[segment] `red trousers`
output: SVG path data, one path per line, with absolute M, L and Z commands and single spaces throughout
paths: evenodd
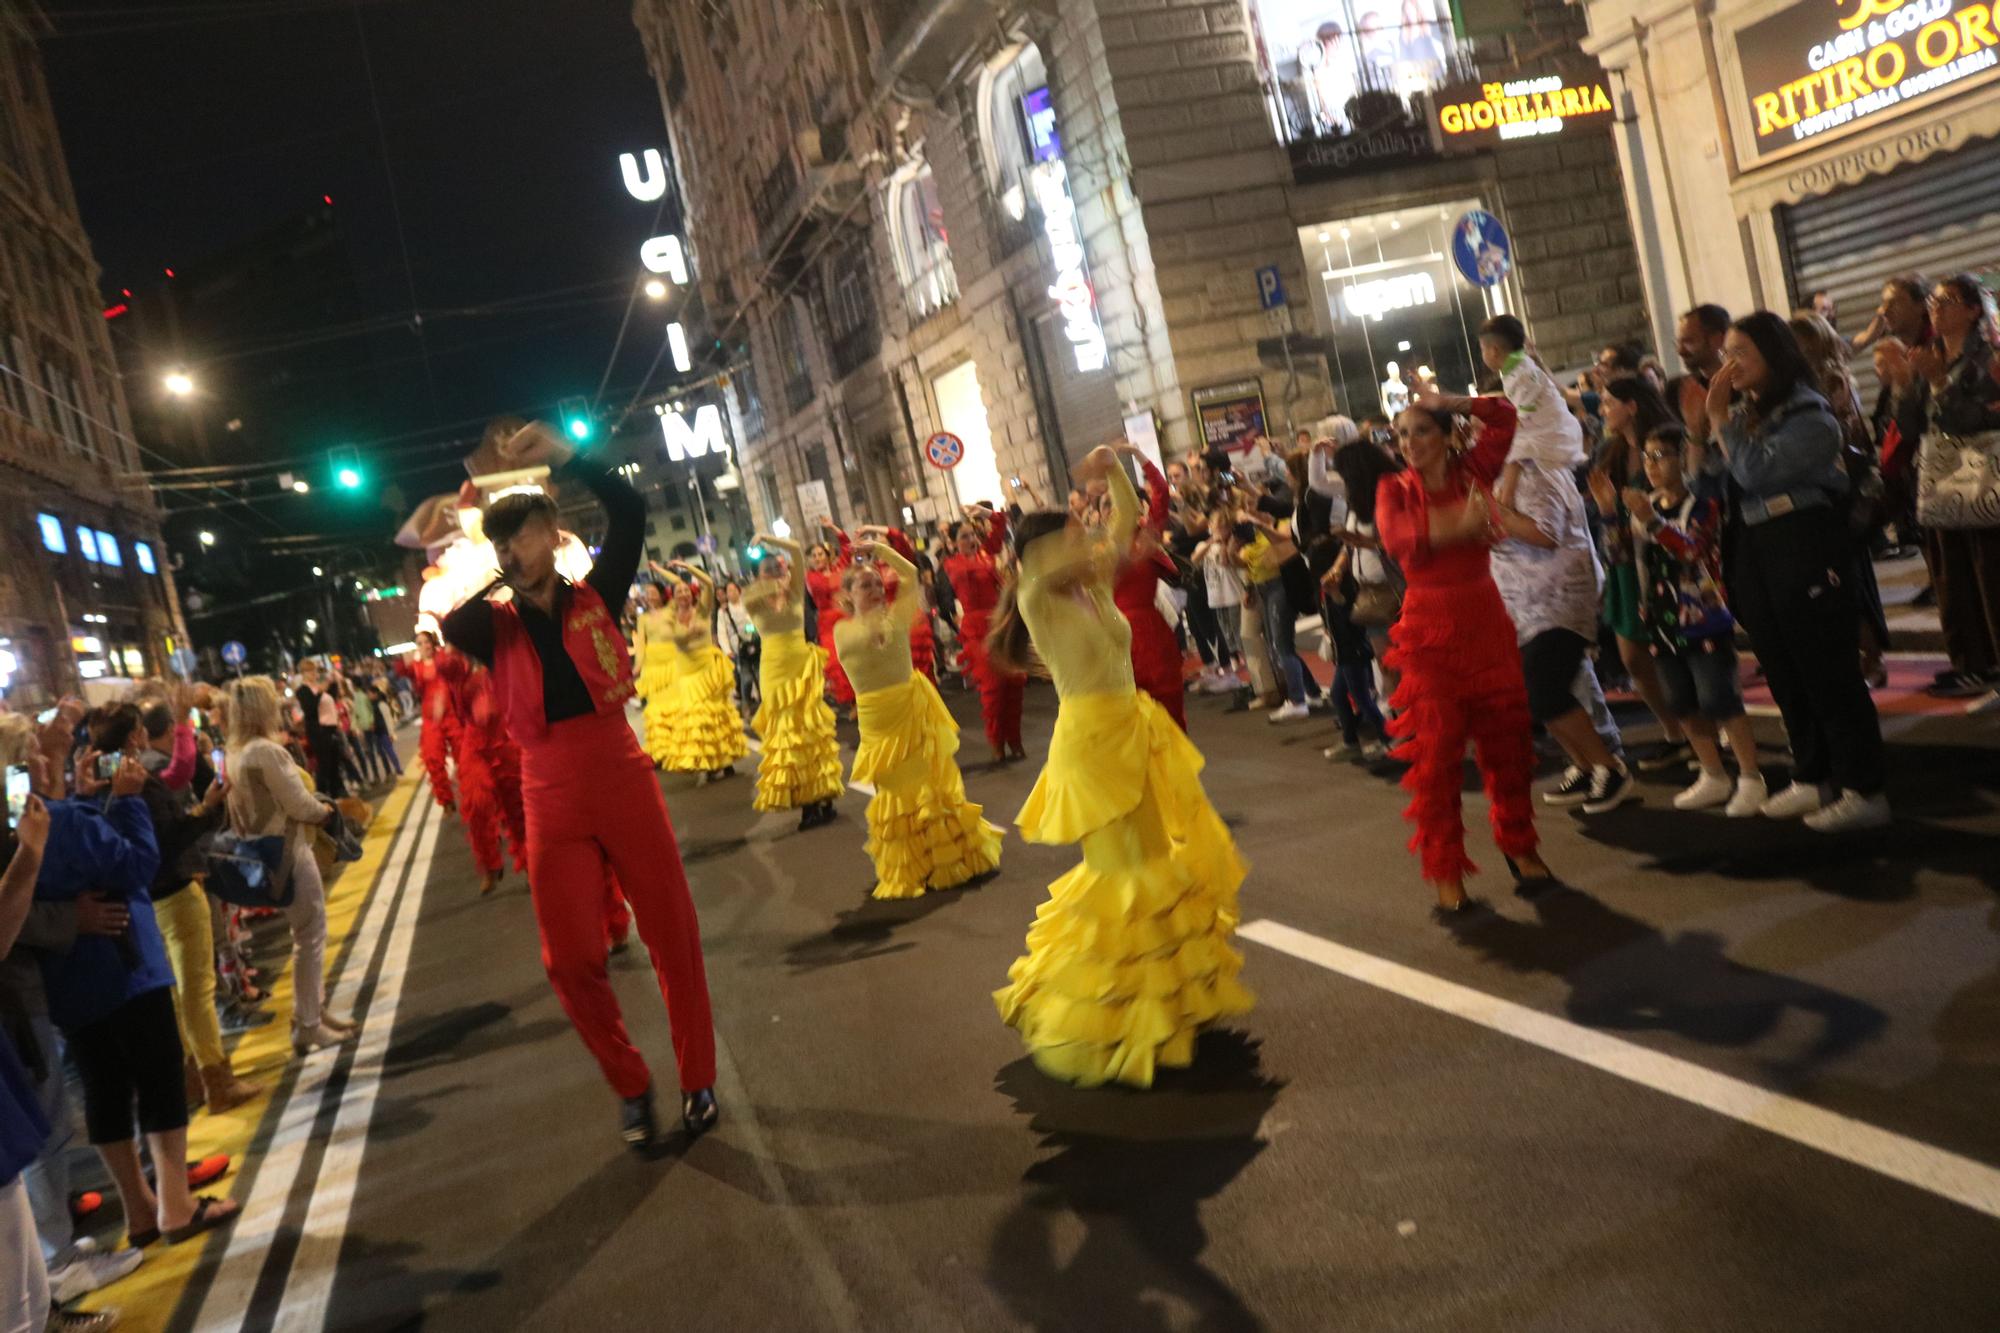
M 1533 853 L 1537 846 L 1531 790 L 1534 755 L 1526 693 L 1520 686 L 1483 694 L 1461 694 L 1453 681 L 1406 665 L 1393 700 L 1397 713 L 1389 728 L 1392 735 L 1403 738 L 1412 763 L 1401 782 L 1411 799 L 1404 815 L 1417 826 L 1409 847 L 1419 853 L 1423 876 L 1432 883 L 1455 881 L 1478 870 L 1465 853 L 1461 801 L 1466 743 L 1470 737 L 1488 800 L 1492 833 L 1500 851 L 1511 857 Z
M 980 694 L 982 718 L 989 745 L 996 750 L 1021 747 L 1021 724 L 1025 679 L 1023 675 L 998 669 L 989 657 L 985 640 L 990 628 L 990 612 L 967 610 L 962 615 L 960 632 L 963 652 Z
M 455 718 L 448 713 L 434 717 L 427 708 L 421 724 L 420 741 L 420 757 L 429 776 L 434 796 L 441 806 L 455 803 L 455 791 L 448 759 L 456 745 L 458 728 Z
M 697 919 L 674 834 L 653 768 L 620 712 L 556 722 L 542 739 L 523 748 L 523 778 L 531 892 L 541 939 L 544 965 L 564 1010 L 618 1096 L 634 1097 L 648 1090 L 652 1079 L 643 1057 L 630 1040 L 607 975 L 607 866 L 616 876 L 649 952 L 668 1012 L 681 1089 L 689 1092 L 714 1085 L 715 1041 Z
M 1185 659 L 1173 631 L 1156 608 L 1149 604 L 1126 614 L 1132 630 L 1131 654 L 1136 687 L 1155 699 L 1184 732 L 1188 729 L 1185 714 Z
M 461 727 L 458 748 L 458 805 L 477 866 L 483 873 L 499 872 L 503 867 L 500 839 L 503 825 L 517 871 L 527 870 L 525 818 L 521 785 L 521 758 L 519 748 L 504 736 L 482 736 L 469 727 Z

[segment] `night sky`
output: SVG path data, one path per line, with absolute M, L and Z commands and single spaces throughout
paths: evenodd
M 407 316 L 413 283 L 431 354 L 428 379 L 408 324 L 370 334 L 367 352 L 384 371 L 352 405 L 352 423 L 328 423 L 386 473 L 431 459 L 439 466 L 404 479 L 410 499 L 457 484 L 456 456 L 420 444 L 477 429 L 467 423 L 506 410 L 549 416 L 558 397 L 594 393 L 603 374 L 656 205 L 635 202 L 620 183 L 617 153 L 664 145 L 660 106 L 626 5 L 588 0 L 255 0 L 190 0 L 151 7 L 97 0 L 47 6 L 58 27 L 43 52 L 73 179 L 109 301 L 129 286 L 141 304 L 169 266 L 192 266 L 333 197 L 365 316 Z M 292 530 L 375 528 L 393 516 L 355 514 L 353 498 L 318 492 L 302 500 L 272 497 L 268 509 Z M 658 312 L 629 335 L 605 398 L 621 408 L 658 345 Z M 327 439 L 277 441 L 266 448 L 310 464 Z M 517 310 L 462 316 L 450 310 L 519 302 Z M 369 86 L 369 62 L 383 120 L 379 139 Z M 400 238 L 384 157 L 402 208 Z M 187 21 L 222 12 L 225 21 Z

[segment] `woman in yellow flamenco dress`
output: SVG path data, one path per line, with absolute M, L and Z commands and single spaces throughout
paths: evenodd
M 929 678 L 913 669 L 910 629 L 923 604 L 916 567 L 885 543 L 868 543 L 860 550 L 894 571 L 898 586 L 894 602 L 886 602 L 883 576 L 878 565 L 858 560 L 844 572 L 841 586 L 845 615 L 834 629 L 838 655 L 856 692 L 860 742 L 851 777 L 875 790 L 867 809 L 868 851 L 876 867 L 875 899 L 914 898 L 928 891 L 952 888 L 998 868 L 1002 831 L 982 819 L 982 807 L 968 801 L 955 759 L 959 729 Z
M 657 767 L 665 767 L 669 743 L 666 723 L 667 689 L 675 673 L 676 648 L 673 641 L 670 620 L 672 613 L 666 602 L 666 589 L 662 583 L 648 581 L 643 584 L 643 605 L 638 617 L 633 643 L 637 693 L 644 702 L 645 748 Z
M 800 831 L 821 826 L 835 818 L 834 802 L 844 788 L 833 712 L 824 699 L 826 652 L 805 639 L 803 613 L 805 590 L 803 553 L 797 544 L 762 533 L 754 540 L 767 551 L 756 578 L 742 596 L 762 643 L 760 673 L 761 704 L 752 722 L 763 746 L 753 807 L 758 811 L 801 810 Z
M 664 568 L 653 566 L 656 577 L 680 576 L 666 620 L 673 647 L 672 673 L 664 693 L 662 720 L 666 750 L 659 762 L 669 772 L 697 773 L 701 784 L 733 775 L 735 762 L 747 756 L 748 748 L 741 717 L 734 704 L 734 664 L 713 639 L 714 585 L 707 575 L 692 565 L 677 561 Z
M 1019 1031 L 1036 1065 L 1050 1076 L 1085 1087 L 1111 1082 L 1150 1087 L 1157 1067 L 1187 1066 L 1202 1027 L 1252 1008 L 1253 996 L 1237 981 L 1243 957 L 1231 944 L 1245 864 L 1199 783 L 1202 757 L 1160 705 L 1135 689 L 1129 650 L 1130 628 L 1112 599 L 1117 558 L 1130 549 L 1138 518 L 1137 494 L 1112 449 L 1102 446 L 1084 460 L 1082 478 L 1106 480 L 1113 508 L 1108 541 L 1093 542 L 1079 522 L 1063 514 L 1026 514 L 1014 531 L 1020 574 L 997 612 L 989 647 L 1002 664 L 1020 670 L 1031 638 L 1061 701 L 1045 767 L 1016 821 L 1026 840 L 1048 844 L 1080 843 L 1084 861 L 1055 882 L 996 1001 L 1002 1019 Z

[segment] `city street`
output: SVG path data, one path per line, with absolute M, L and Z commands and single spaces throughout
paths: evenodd
M 1258 1006 L 1245 1021 L 1203 1037 L 1196 1066 L 1146 1092 L 1069 1090 L 1038 1075 L 991 1005 L 1046 885 L 1074 855 L 1008 840 L 1003 871 L 981 886 L 902 903 L 871 903 L 858 792 L 823 832 L 750 811 L 750 775 L 698 790 L 676 777 L 666 786 L 703 922 L 721 1053 L 721 1126 L 690 1149 L 639 1161 L 617 1142 L 614 1104 L 541 975 L 529 899 L 518 876 L 484 902 L 459 829 L 426 799 L 370 836 L 392 842 L 341 963 L 341 996 L 363 989 L 364 1040 L 306 1062 L 245 1166 L 245 1219 L 212 1247 L 166 1327 L 398 1328 L 1175 1329 L 1993 1329 L 2000 1315 L 1989 1259 L 2000 1236 L 2000 1133 L 1992 1117 L 2000 1059 L 1993 714 L 1907 719 L 1892 743 L 1899 825 L 1872 840 L 1822 840 L 1798 826 L 1673 813 L 1656 783 L 1644 803 L 1591 822 L 1545 813 L 1545 854 L 1570 887 L 1525 904 L 1490 870 L 1479 882 L 1498 915 L 1452 934 L 1429 921 L 1391 776 L 1322 760 L 1333 729 L 1319 721 L 1280 730 L 1207 698 L 1192 709 L 1209 788 L 1251 862 L 1240 939 Z M 665 1015 L 637 947 L 611 964 L 630 1024 L 665 1085 L 673 1081 Z M 967 770 L 970 793 L 1005 823 L 1032 784 L 1034 764 Z M 1042 753 L 1053 694 L 1030 691 L 1029 753 Z M 1467 795 L 1474 859 L 1494 863 L 1480 796 Z M 969 695 L 948 692 L 961 721 L 977 722 Z

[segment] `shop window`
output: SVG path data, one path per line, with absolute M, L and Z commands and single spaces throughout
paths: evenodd
M 95 532 L 88 527 L 79 525 L 76 530 L 78 551 L 84 558 L 94 563 L 99 561 L 99 555 Z
M 1031 136 L 1026 99 L 1039 91 L 1046 100 L 1047 73 L 1039 50 L 1031 43 L 998 58 L 983 68 L 976 95 L 977 134 L 990 197 L 996 207 L 996 241 L 1002 253 L 1012 253 L 1035 236 L 1028 217 L 1033 194 L 1027 177 L 1037 157 Z
M 1453 28 L 1449 0 L 1250 0 L 1265 84 L 1284 134 L 1293 140 L 1342 135 L 1399 112 L 1406 98 L 1450 81 L 1473 78 L 1468 50 L 1460 45 Z
M 67 554 L 68 548 L 64 525 L 61 520 L 46 512 L 37 514 L 37 522 L 43 547 L 51 553 L 59 555 Z
M 919 160 L 904 167 L 888 182 L 887 207 L 892 253 L 905 301 L 912 317 L 920 321 L 958 299 L 958 289 L 937 186 L 929 163 Z
M 1453 232 L 1458 220 L 1481 203 L 1467 199 L 1327 222 L 1299 230 L 1308 270 L 1316 279 L 1318 321 L 1328 343 L 1327 360 L 1340 411 L 1354 417 L 1377 411 L 1395 415 L 1422 381 L 1434 383 L 1447 393 L 1472 393 L 1483 371 L 1477 352 L 1477 326 L 1488 316 L 1519 308 L 1511 277 L 1490 289 L 1474 286 L 1463 277 L 1451 259 Z
M 147 575 L 154 575 L 158 572 L 152 548 L 148 543 L 141 541 L 133 541 L 133 549 L 136 563 L 139 569 Z

